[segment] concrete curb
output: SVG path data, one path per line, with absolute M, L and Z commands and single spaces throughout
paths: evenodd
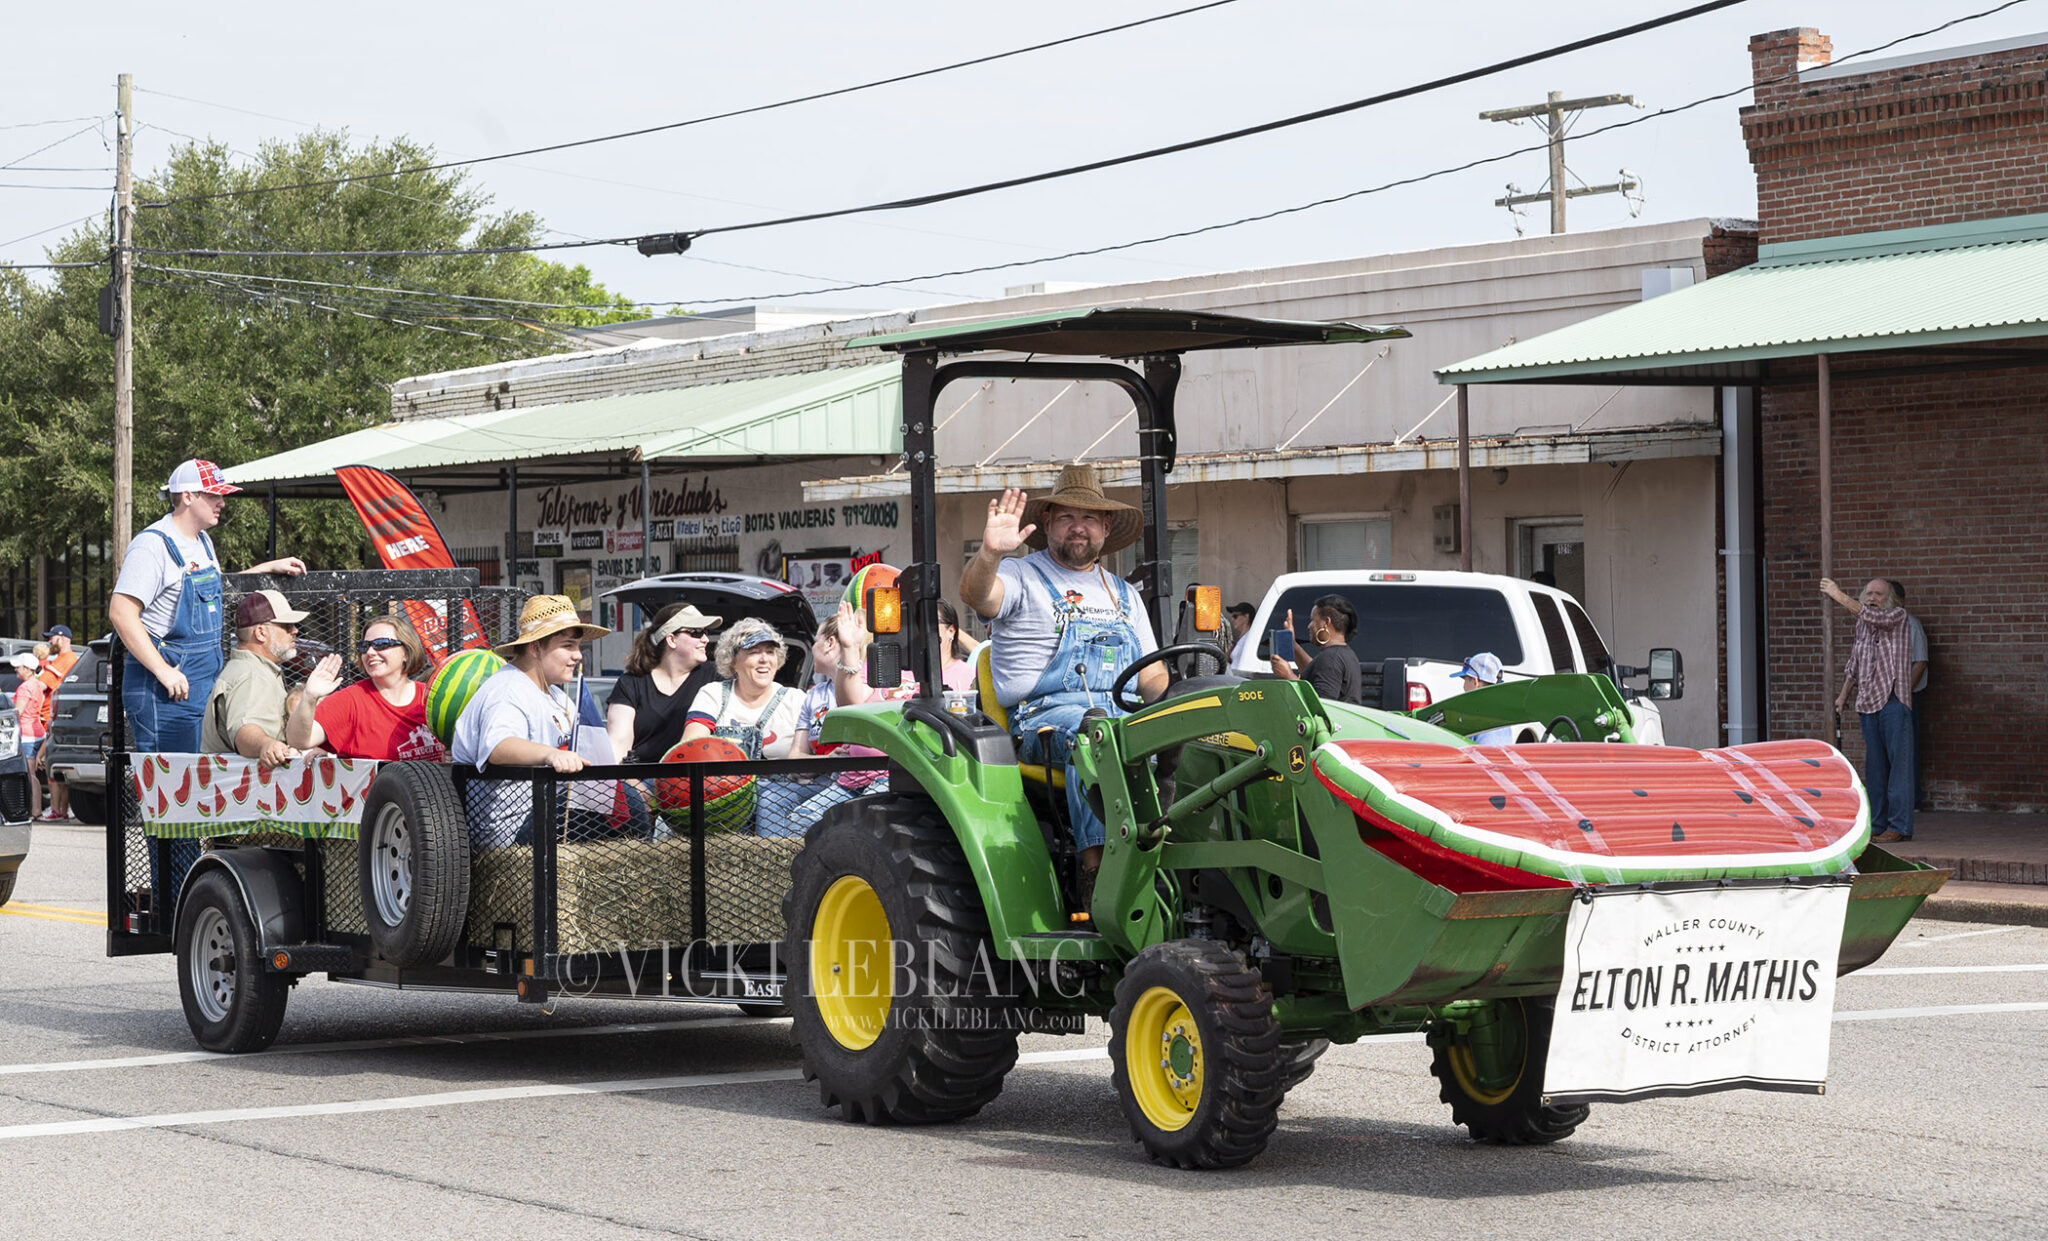
M 1916 916 L 1933 920 L 2048 927 L 2048 900 L 2042 900 L 2041 889 L 2018 885 L 1998 885 L 2019 888 L 2011 896 L 1981 895 L 1974 893 L 1949 893 L 1945 890 L 1931 895 L 1922 905 Z

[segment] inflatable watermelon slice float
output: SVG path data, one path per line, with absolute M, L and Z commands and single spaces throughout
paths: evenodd
M 1822 741 L 1795 740 L 1707 750 L 1591 743 L 1461 747 L 1420 742 L 1341 740 L 1319 746 L 1312 761 L 1316 778 L 1358 816 L 1365 843 L 1419 871 L 1457 864 L 1517 887 L 1838 873 L 1848 869 L 1869 838 L 1869 802 L 1845 757 Z

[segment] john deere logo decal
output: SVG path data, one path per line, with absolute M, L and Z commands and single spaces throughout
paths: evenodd
M 1296 745 L 1289 750 L 1288 762 L 1290 771 L 1294 773 L 1300 773 L 1306 767 L 1306 760 L 1304 747 Z

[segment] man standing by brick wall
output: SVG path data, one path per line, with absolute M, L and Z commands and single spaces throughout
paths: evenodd
M 1859 599 L 1848 596 L 1832 579 L 1821 579 L 1821 591 L 1856 616 L 1855 634 L 1835 707 L 1840 712 L 1852 701 L 1859 715 L 1866 754 L 1865 777 L 1874 841 L 1886 843 L 1912 839 L 1914 808 L 1914 739 L 1912 701 L 1914 670 L 1910 640 L 1910 617 L 1893 596 L 1887 579 L 1871 579 Z

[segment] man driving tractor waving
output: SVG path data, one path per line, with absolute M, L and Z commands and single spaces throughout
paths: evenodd
M 1020 761 L 1065 769 L 1066 799 L 1083 870 L 1084 905 L 1103 851 L 1105 825 L 1083 796 L 1072 762 L 1073 743 L 1085 713 L 1093 708 L 1120 715 L 1109 692 L 1122 671 L 1157 647 L 1140 592 L 1105 570 L 1100 560 L 1138 540 L 1141 525 L 1138 510 L 1104 495 L 1091 465 L 1064 466 L 1053 494 L 1034 501 L 1015 488 L 990 501 L 981 546 L 964 569 L 960 599 L 991 624 L 991 674 L 999 703 L 1007 710 Z M 1138 691 L 1148 702 L 1167 689 L 1168 673 L 1156 663 L 1137 674 Z M 1022 544 L 1035 549 L 1024 557 L 1008 557 Z

